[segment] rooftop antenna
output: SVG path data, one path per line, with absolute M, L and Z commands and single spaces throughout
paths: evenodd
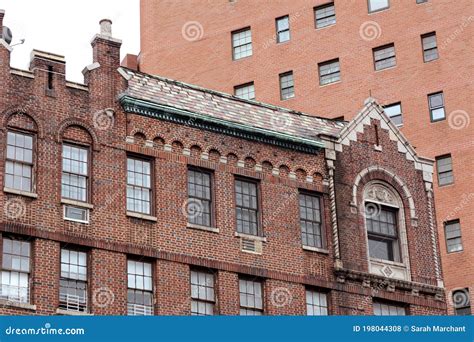
M 10 44 L 12 40 L 13 36 L 12 37 L 12 32 L 7 26 L 3 26 L 2 28 L 1 26 L 1 30 L 0 35 L 1 33 L 1 38 L 7 42 L 7 44 Z
M 25 39 L 19 39 L 21 40 L 17 43 L 9 46 L 12 47 L 24 44 L 25 43 Z

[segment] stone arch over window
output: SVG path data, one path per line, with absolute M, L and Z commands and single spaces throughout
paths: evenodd
M 57 142 L 62 143 L 65 131 L 69 128 L 69 127 L 74 126 L 81 128 L 87 132 L 90 137 L 92 141 L 92 146 L 93 150 L 98 151 L 100 150 L 100 146 L 98 138 L 93 129 L 87 124 L 77 119 L 65 119 L 59 126 L 57 136 Z
M 29 111 L 25 111 L 17 108 L 15 109 L 11 109 L 4 112 L 1 129 L 5 129 L 9 127 L 20 128 L 37 134 L 38 138 L 43 138 L 44 134 L 44 130 L 41 122 L 35 114 Z
M 361 206 L 363 212 L 367 247 L 367 253 L 369 265 L 369 272 L 375 274 L 391 278 L 406 280 L 410 280 L 410 264 L 406 223 L 405 212 L 402 199 L 398 192 L 389 184 L 383 181 L 377 180 L 366 183 L 363 189 L 363 202 Z

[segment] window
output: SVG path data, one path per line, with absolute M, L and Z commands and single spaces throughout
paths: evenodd
M 453 172 L 452 165 L 452 160 L 451 155 L 444 155 L 446 156 L 441 156 L 436 158 L 437 171 L 438 177 L 438 185 L 441 186 L 451 184 L 454 182 Z
M 2 278 L 0 290 L 0 298 L 3 299 L 14 302 L 29 303 L 30 253 L 30 242 L 15 239 L 5 238 L 3 239 L 2 262 Z
M 234 87 L 234 95 L 242 99 L 249 100 L 255 100 L 255 89 L 254 84 L 253 82 L 242 85 Z
M 370 13 L 386 9 L 390 7 L 389 0 L 368 0 L 368 5 L 369 13 Z
M 328 315 L 328 311 L 327 294 L 317 291 L 310 290 L 306 290 L 306 298 L 307 316 L 315 316 Z
M 151 162 L 144 160 L 129 157 L 127 160 L 127 211 L 128 211 L 150 215 L 151 213 L 152 194 L 151 171 Z
M 188 222 L 198 225 L 210 227 L 212 224 L 212 205 L 211 182 L 211 173 L 196 169 L 188 169 L 188 195 L 189 199 Z
M 237 227 L 237 231 L 244 234 L 255 235 L 255 236 L 260 235 L 259 226 L 258 198 L 257 187 L 257 183 L 240 179 L 235 180 L 236 207 Z
M 394 304 L 390 304 L 381 302 L 374 301 L 373 306 L 374 315 L 379 316 L 405 316 L 406 314 L 406 310 L 404 306 Z
M 422 40 L 424 62 L 427 62 L 432 61 L 438 59 L 438 53 L 436 37 L 436 33 L 432 32 L 434 33 L 429 33 L 421 36 Z
M 65 249 L 61 249 L 61 273 L 60 282 L 59 305 L 60 310 L 61 309 L 70 311 L 87 312 L 87 254 L 83 252 Z
M 32 192 L 33 188 L 32 173 L 33 175 L 33 136 L 17 132 L 8 131 L 7 138 L 7 151 L 5 175 L 5 185 L 7 188 L 19 190 L 21 191 Z
M 88 185 L 89 181 L 88 176 L 88 154 L 89 152 L 87 148 L 86 148 L 65 144 L 63 145 L 62 160 L 62 198 L 84 202 L 88 202 Z
M 279 75 L 280 83 L 280 91 L 281 99 L 284 100 L 291 98 L 295 96 L 294 89 L 293 73 L 290 71 L 291 72 L 284 73 Z
M 336 59 L 331 61 L 325 62 L 318 64 L 319 72 L 320 85 L 324 85 L 336 82 L 340 80 L 340 70 L 339 59 Z
M 285 42 L 290 40 L 289 16 L 283 16 L 285 17 L 277 18 L 276 21 L 277 41 L 277 43 L 280 43 Z
M 463 250 L 461 235 L 461 231 L 460 222 L 459 220 L 453 220 L 455 221 L 446 222 L 445 225 L 445 235 L 446 239 L 447 251 L 449 253 L 461 251 Z
M 381 70 L 396 66 L 395 48 L 393 44 L 389 44 L 384 46 L 373 49 L 374 62 L 375 66 L 375 70 Z
M 247 27 L 246 29 L 240 30 L 232 33 L 232 37 L 233 55 L 234 60 L 240 59 L 252 55 L 252 44 L 251 29 Z
M 303 246 L 306 246 L 319 248 L 323 248 L 323 241 L 321 225 L 321 201 L 320 197 L 307 194 L 300 194 L 299 197 L 300 219 L 300 224 L 302 236 L 302 240 Z
M 397 220 L 397 210 L 377 204 L 366 202 L 366 213 L 371 213 L 373 208 L 377 208 L 377 212 L 372 215 L 366 215 L 366 222 L 368 234 L 369 254 L 371 258 L 400 262 L 400 253 L 398 243 Z
M 336 19 L 334 3 L 329 3 L 315 8 L 315 14 L 316 28 L 321 28 L 326 27 L 332 25 L 336 23 Z
M 397 103 L 385 106 L 384 105 L 384 110 L 387 115 L 396 126 L 402 126 L 403 124 L 403 119 L 402 114 L 401 103 Z
M 419 4 L 428 2 L 428 0 L 416 0 L 416 3 Z
M 153 297 L 152 274 L 152 267 L 151 263 L 128 260 L 128 286 L 127 311 L 128 315 L 152 315 L 153 311 Z
M 468 288 L 467 288 L 459 290 L 453 291 L 452 296 L 452 298 L 454 306 L 455 315 L 471 315 L 470 297 Z
M 445 115 L 444 100 L 443 92 L 439 92 L 432 94 L 428 95 L 430 113 L 431 121 L 433 122 L 445 119 Z
M 240 301 L 240 315 L 245 316 L 257 316 L 263 314 L 263 299 L 262 282 L 253 280 L 243 279 L 239 279 Z
M 214 279 L 214 275 L 211 273 L 191 270 L 191 315 L 213 315 L 214 313 L 215 302 Z

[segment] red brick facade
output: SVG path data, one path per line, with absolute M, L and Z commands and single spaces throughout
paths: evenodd
M 239 277 L 261 280 L 263 285 L 263 312 L 270 315 L 306 315 L 306 289 L 315 289 L 327 294 L 329 314 L 372 315 L 374 299 L 397 303 L 404 306 L 409 314 L 442 314 L 446 312 L 437 240 L 435 236 L 434 209 L 429 203 L 432 162 L 419 157 L 384 115 L 375 101 L 369 99 L 357 119 L 347 124 L 306 117 L 296 113 L 287 114 L 293 123 L 277 132 L 265 128 L 262 117 L 255 114 L 246 125 L 199 112 L 201 103 L 191 103 L 197 117 L 182 125 L 177 116 L 191 113 L 185 108 L 194 93 L 210 103 L 216 98 L 231 107 L 254 112 L 279 109 L 235 99 L 225 95 L 119 68 L 120 42 L 104 32 L 93 39 L 94 62 L 84 70 L 85 85 L 65 81 L 65 62 L 61 56 L 35 51 L 29 72 L 10 68 L 10 48 L 2 41 L 0 45 L 0 165 L 1 241 L 14 236 L 31 242 L 29 283 L 30 297 L 27 304 L 5 299 L 0 300 L 0 312 L 6 314 L 68 314 L 58 310 L 59 300 L 61 247 L 87 252 L 87 272 L 88 314 L 127 314 L 127 259 L 152 262 L 154 315 L 189 315 L 191 311 L 190 270 L 205 270 L 214 274 L 215 314 L 239 315 Z M 363 205 L 370 180 L 383 183 L 400 198 L 400 242 L 405 263 L 387 264 L 382 274 L 368 258 Z M 88 201 L 74 204 L 89 209 L 89 223 L 74 222 L 63 219 L 63 206 L 72 204 L 61 197 L 61 151 L 64 143 L 87 147 L 90 156 Z M 34 187 L 30 193 L 5 189 L 7 131 L 27 132 L 34 136 Z M 262 245 L 262 250 L 252 253 L 241 251 L 242 236 L 236 235 L 235 177 L 251 179 L 258 183 L 260 220 L 263 236 L 245 238 Z M 189 165 L 211 170 L 215 224 L 208 230 L 187 224 L 187 172 Z M 150 215 L 134 215 L 128 211 L 126 202 L 127 156 L 137 156 L 152 161 L 152 210 Z M 324 248 L 302 248 L 298 195 L 306 191 L 321 197 Z M 148 113 L 148 109 L 161 104 L 145 99 L 154 87 L 177 102 L 175 107 Z M 328 130 L 302 142 L 289 133 L 303 120 L 309 120 L 315 132 Z M 212 118 L 205 130 L 194 125 Z M 303 147 L 311 144 L 314 148 L 304 151 Z M 219 133 L 210 127 L 219 124 Z M 293 148 L 279 146 L 282 141 Z M 403 245 L 403 230 L 408 243 Z

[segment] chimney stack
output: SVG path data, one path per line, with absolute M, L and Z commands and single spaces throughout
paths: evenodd
M 112 37 L 112 21 L 109 19 L 103 19 L 99 22 L 101 30 L 100 34 L 105 37 Z
M 0 36 L 2 33 L 3 25 L 3 21 L 5 14 L 5 10 L 1 9 L 0 10 Z

